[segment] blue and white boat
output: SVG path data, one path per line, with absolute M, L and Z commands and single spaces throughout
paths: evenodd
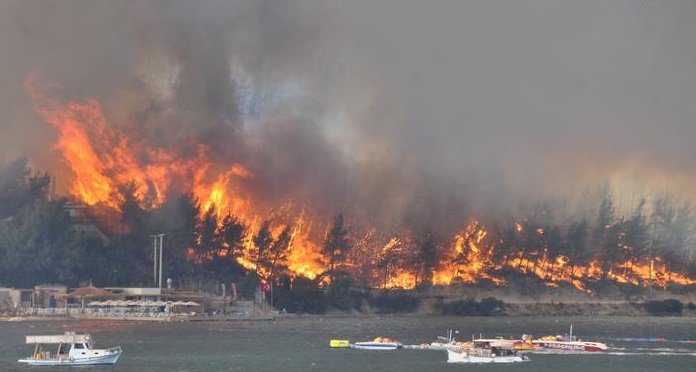
M 26 344 L 34 344 L 35 348 L 34 353 L 30 357 L 18 360 L 19 363 L 24 363 L 30 365 L 58 366 L 83 365 L 115 364 L 119 359 L 122 354 L 122 350 L 120 346 L 107 349 L 94 349 L 94 344 L 89 334 L 77 334 L 74 332 L 66 332 L 62 335 L 34 335 L 26 336 Z
M 401 343 L 385 337 L 377 337 L 372 341 L 360 342 L 356 342 L 349 346 L 354 349 L 369 350 L 395 350 L 402 347 Z

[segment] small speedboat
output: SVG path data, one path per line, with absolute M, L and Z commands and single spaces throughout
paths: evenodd
M 120 346 L 107 349 L 94 349 L 94 345 L 90 335 L 86 334 L 77 334 L 74 332 L 66 332 L 62 335 L 34 335 L 26 336 L 26 344 L 35 344 L 35 350 L 31 357 L 17 360 L 21 363 L 32 365 L 59 366 L 66 365 L 92 365 L 107 364 L 112 365 L 116 363 L 122 354 L 122 350 Z
M 373 341 L 357 342 L 351 344 L 351 348 L 355 349 L 368 350 L 395 350 L 402 347 L 402 343 L 396 341 L 389 338 L 383 337 L 377 337 Z

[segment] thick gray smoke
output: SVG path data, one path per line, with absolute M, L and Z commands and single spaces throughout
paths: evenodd
M 410 225 L 447 231 L 461 227 L 466 216 L 511 213 L 530 200 L 575 198 L 591 186 L 608 182 L 629 207 L 640 193 L 670 190 L 693 199 L 696 122 L 696 43 L 696 3 L 660 1 L 569 2 L 561 1 L 494 2 L 474 1 L 133 1 L 41 1 L 11 0 L 0 3 L 0 160 L 27 154 L 38 167 L 60 169 L 56 152 L 49 149 L 56 132 L 38 117 L 22 85 L 33 72 L 48 88 L 46 94 L 66 102 L 92 96 L 101 102 L 111 125 L 130 128 L 153 146 L 190 152 L 192 139 L 210 144 L 220 167 L 233 162 L 247 164 L 255 174 L 248 188 L 273 204 L 289 200 L 310 205 L 323 215 L 345 212 L 351 220 L 386 226 Z

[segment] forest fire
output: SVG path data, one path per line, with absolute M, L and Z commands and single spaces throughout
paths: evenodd
M 208 148 L 203 144 L 196 144 L 195 155 L 187 157 L 178 157 L 172 152 L 163 149 L 155 150 L 109 126 L 98 102 L 94 100 L 64 105 L 43 96 L 32 86 L 30 80 L 27 85 L 41 116 L 58 130 L 59 136 L 55 146 L 74 176 L 69 190 L 72 196 L 91 206 L 102 204 L 119 211 L 123 200 L 119 190 L 131 182 L 137 186 L 135 195 L 144 208 L 154 208 L 160 206 L 168 195 L 191 191 L 200 203 L 202 214 L 211 210 L 219 221 L 230 215 L 240 219 L 254 232 L 261 211 L 254 210 L 254 201 L 244 196 L 244 191 L 237 181 L 254 177 L 253 173 L 241 164 L 231 164 L 226 170 L 216 174 L 207 154 Z M 292 223 L 292 232 L 289 244 L 288 269 L 294 273 L 315 279 L 323 270 L 318 244 L 310 240 L 311 223 L 307 223 L 303 212 Z M 237 258 L 240 264 L 248 269 L 255 269 L 256 265 L 251 257 L 254 245 L 251 233 L 247 238 L 242 255 Z M 281 226 L 273 230 L 274 237 L 280 235 Z
M 68 190 L 71 196 L 90 206 L 104 206 L 119 211 L 124 203 L 122 190 L 129 185 L 135 187 L 134 194 L 141 207 L 147 209 L 157 208 L 173 195 L 191 193 L 199 203 L 200 223 L 208 216 L 216 220 L 218 230 L 234 226 L 238 219 L 243 243 L 239 248 L 226 246 L 211 253 L 197 256 L 191 247 L 185 255 L 195 262 L 235 254 L 234 259 L 247 270 L 255 271 L 263 281 L 279 275 L 270 268 L 260 266 L 261 250 L 267 249 L 272 253 L 265 253 L 273 263 L 284 261 L 284 271 L 292 276 L 301 276 L 326 282 L 326 271 L 333 263 L 322 250 L 326 237 L 317 237 L 323 231 L 313 231 L 313 221 L 318 218 L 305 211 L 287 214 L 270 223 L 269 214 L 246 190 L 245 181 L 255 179 L 254 171 L 239 163 L 213 164 L 209 147 L 203 143 L 194 143 L 190 146 L 196 150 L 185 153 L 152 146 L 125 131 L 109 125 L 99 103 L 91 98 L 81 103 L 61 104 L 40 94 L 29 82 L 28 87 L 41 117 L 59 131 L 55 146 L 73 176 Z M 565 283 L 587 293 L 586 282 L 604 279 L 640 286 L 696 285 L 696 280 L 668 269 L 668 265 L 658 256 L 632 257 L 625 261 L 603 264 L 596 259 L 581 262 L 560 254 L 551 254 L 544 239 L 550 233 L 542 226 L 526 228 L 523 223 L 515 222 L 510 231 L 516 236 L 531 232 L 530 237 L 539 240 L 516 245 L 516 251 L 501 254 L 503 238 L 495 237 L 477 220 L 472 220 L 449 240 L 417 241 L 406 234 L 394 234 L 386 244 L 369 234 L 365 237 L 364 258 L 350 257 L 351 264 L 338 265 L 347 270 L 361 265 L 373 267 L 368 284 L 374 287 L 411 289 L 426 281 L 436 285 L 449 285 L 459 283 L 476 283 L 487 280 L 501 286 L 507 283 L 503 271 L 534 275 L 550 287 Z M 224 235 L 230 231 L 216 231 Z
M 505 285 L 505 280 L 493 277 L 489 274 L 495 266 L 493 262 L 492 253 L 492 247 L 486 246 L 487 242 L 485 240 L 487 232 L 478 221 L 472 221 L 463 231 L 455 236 L 452 243 L 452 247 L 449 251 L 450 257 L 446 260 L 453 263 L 450 267 L 436 271 L 433 278 L 433 284 L 447 285 L 458 282 L 465 283 L 476 283 L 483 279 L 488 279 L 499 285 Z

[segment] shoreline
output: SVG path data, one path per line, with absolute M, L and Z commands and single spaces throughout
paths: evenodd
M 296 317 L 298 315 L 292 314 L 274 314 L 270 315 L 256 315 L 250 316 L 228 315 L 206 316 L 178 316 L 164 317 L 110 316 L 31 316 L 0 317 L 0 322 L 52 321 L 78 321 L 83 320 L 139 322 L 175 323 L 188 322 L 216 322 L 223 321 L 227 322 L 248 321 L 274 321 L 279 319 Z
M 607 301 L 560 302 L 556 301 L 547 302 L 523 301 L 505 303 L 504 308 L 499 314 L 485 315 L 444 315 L 433 310 L 432 304 L 425 303 L 416 311 L 404 312 L 383 313 L 370 309 L 348 312 L 333 310 L 323 314 L 314 314 L 304 313 L 300 314 L 234 315 L 223 314 L 211 316 L 207 315 L 159 317 L 109 316 L 72 316 L 68 317 L 52 316 L 21 316 L 0 318 L 0 322 L 29 321 L 77 321 L 81 320 L 98 321 L 153 322 L 166 323 L 197 322 L 219 322 L 274 321 L 291 318 L 322 317 L 355 317 L 353 318 L 380 316 L 425 316 L 448 317 L 516 317 L 539 316 L 610 316 L 643 318 L 678 317 L 687 318 L 696 317 L 696 310 L 684 309 L 681 315 L 654 315 L 647 312 L 641 303 L 626 301 L 605 300 Z

